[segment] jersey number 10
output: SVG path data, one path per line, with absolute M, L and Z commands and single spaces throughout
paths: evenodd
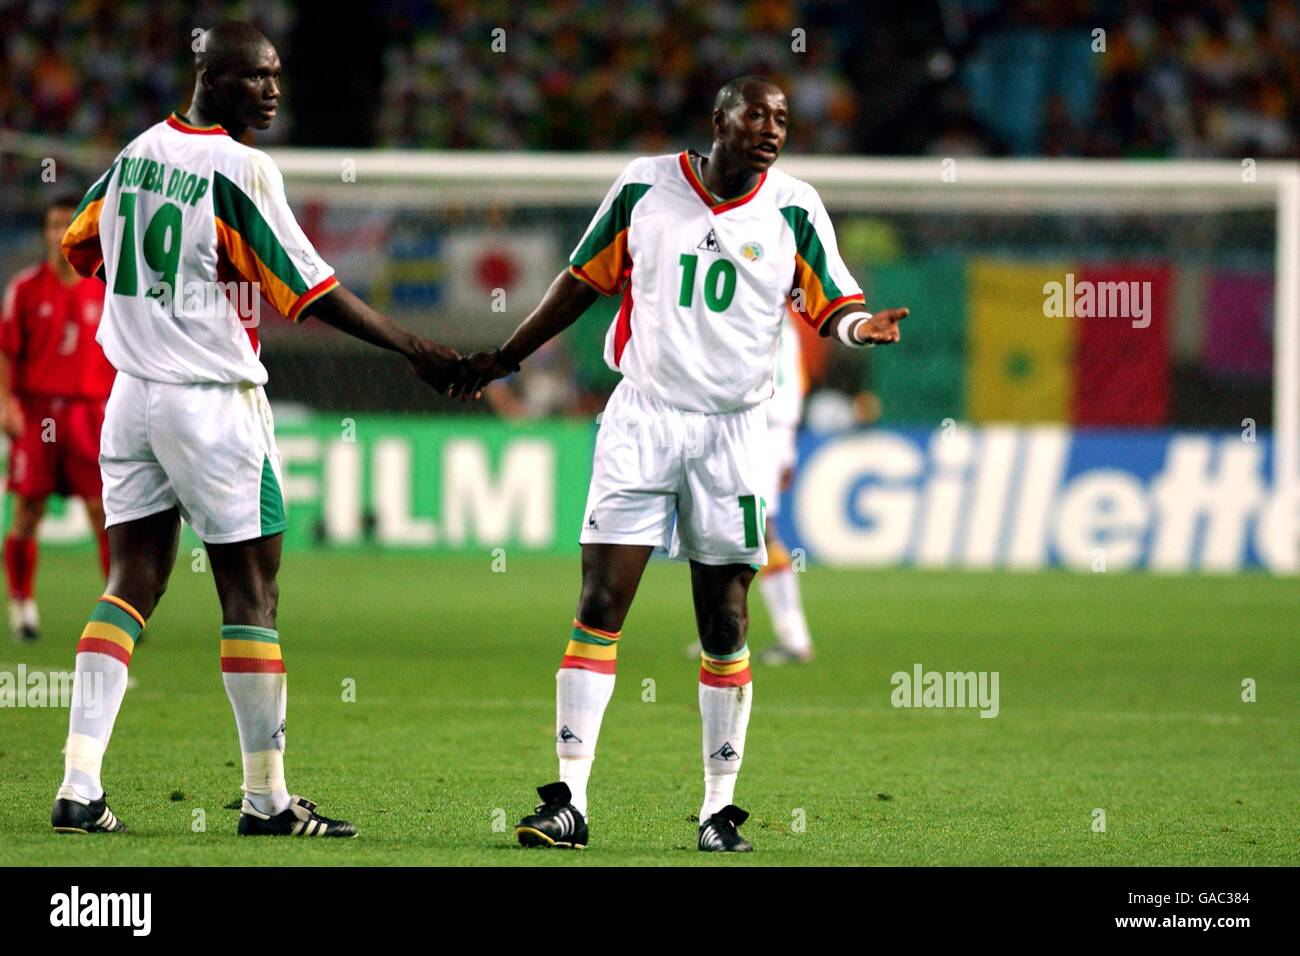
M 145 230 L 141 246 L 144 259 L 149 268 L 161 275 L 161 279 L 150 288 L 149 294 L 157 298 L 163 294 L 159 287 L 165 285 L 170 295 L 175 295 L 175 280 L 181 252 L 182 211 L 173 203 L 164 203 L 150 220 Z M 133 296 L 138 294 L 136 246 L 136 208 L 137 192 L 123 192 L 120 196 L 118 214 L 124 219 L 120 245 L 120 256 L 113 286 L 114 294 Z
M 734 263 L 720 257 L 712 263 L 705 274 L 703 286 L 704 302 L 711 311 L 720 312 L 725 310 L 730 304 L 734 296 L 736 284 L 736 269 Z M 695 277 L 699 257 L 694 254 L 681 254 L 679 261 L 684 270 L 679 295 L 679 305 L 684 308 L 691 308 L 693 300 Z

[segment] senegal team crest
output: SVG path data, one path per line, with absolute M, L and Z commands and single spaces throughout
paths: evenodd
M 753 262 L 758 261 L 761 257 L 763 253 L 762 247 L 759 243 L 750 241 L 744 244 L 740 249 L 740 254 L 745 260 Z

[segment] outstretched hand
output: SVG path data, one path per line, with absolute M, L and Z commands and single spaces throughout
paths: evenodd
M 873 314 L 871 318 L 858 323 L 852 334 L 862 343 L 876 345 L 897 343 L 900 339 L 898 323 L 910 313 L 908 308 L 882 310 Z

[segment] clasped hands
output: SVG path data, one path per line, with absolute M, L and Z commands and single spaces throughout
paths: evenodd
M 485 386 L 491 382 L 517 371 L 519 367 L 503 358 L 500 349 L 476 352 L 462 357 L 456 350 L 429 340 L 422 339 L 416 341 L 407 357 L 417 377 L 437 390 L 453 398 L 459 397 L 463 401 L 470 398 L 479 399 Z

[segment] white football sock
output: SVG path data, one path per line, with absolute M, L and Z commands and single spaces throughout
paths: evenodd
M 587 814 L 587 788 L 594 757 L 568 757 L 560 756 L 559 761 L 559 780 L 568 785 L 571 793 L 571 803 L 585 818 Z
M 616 676 L 577 667 L 562 666 L 556 676 L 556 751 L 560 761 L 560 779 L 570 786 L 572 804 L 585 816 L 587 812 L 587 785 L 604 712 L 612 696 Z
M 96 605 L 78 643 L 69 720 L 69 733 L 65 748 L 65 773 L 63 784 L 71 787 L 80 798 L 98 800 L 104 794 L 100 779 L 102 760 L 127 688 L 129 663 L 136 639 L 143 628 L 140 616 L 129 604 L 106 594 Z
M 586 626 L 576 619 L 556 680 L 556 750 L 560 765 L 560 780 L 569 786 L 572 805 L 585 817 L 587 813 L 587 786 L 603 716 L 614 690 L 618 640 L 621 632 L 612 632 Z
M 788 566 L 782 569 L 761 572 L 758 579 L 759 588 L 769 612 L 780 646 L 789 651 L 799 654 L 804 654 L 811 650 L 812 642 L 802 603 L 797 573 Z
M 717 773 L 706 769 L 704 776 L 705 793 L 699 819 L 701 824 L 705 823 L 711 816 L 723 807 L 733 804 L 735 787 L 738 780 L 738 773 Z
M 276 749 L 270 749 L 258 752 L 242 752 L 243 776 L 243 790 L 248 800 L 258 812 L 272 816 L 284 811 L 289 805 L 289 796 L 285 782 L 283 751 Z
M 74 737 L 90 738 L 98 742 L 100 758 L 108 744 L 128 684 L 128 666 L 105 654 L 81 652 L 77 653 L 69 725 L 69 742 Z M 99 760 L 78 769 L 64 781 L 75 786 L 81 796 L 96 800 L 101 794 L 99 775 Z M 73 748 L 69 745 L 68 756 L 72 756 Z M 85 792 L 84 787 L 90 787 L 94 792 Z
M 285 722 L 287 710 L 287 685 L 276 630 L 246 625 L 226 625 L 221 628 L 221 658 L 223 682 L 236 719 L 244 768 L 243 793 L 260 813 L 275 815 L 288 808 L 289 795 L 284 777 Z
M 748 649 L 743 647 L 740 652 L 722 658 L 703 653 L 699 689 L 699 703 L 702 721 L 702 748 L 704 768 L 705 796 L 700 812 L 700 822 L 704 823 L 721 808 L 733 802 L 734 789 L 743 758 L 746 734 L 752 703 L 753 687 L 748 664 Z

